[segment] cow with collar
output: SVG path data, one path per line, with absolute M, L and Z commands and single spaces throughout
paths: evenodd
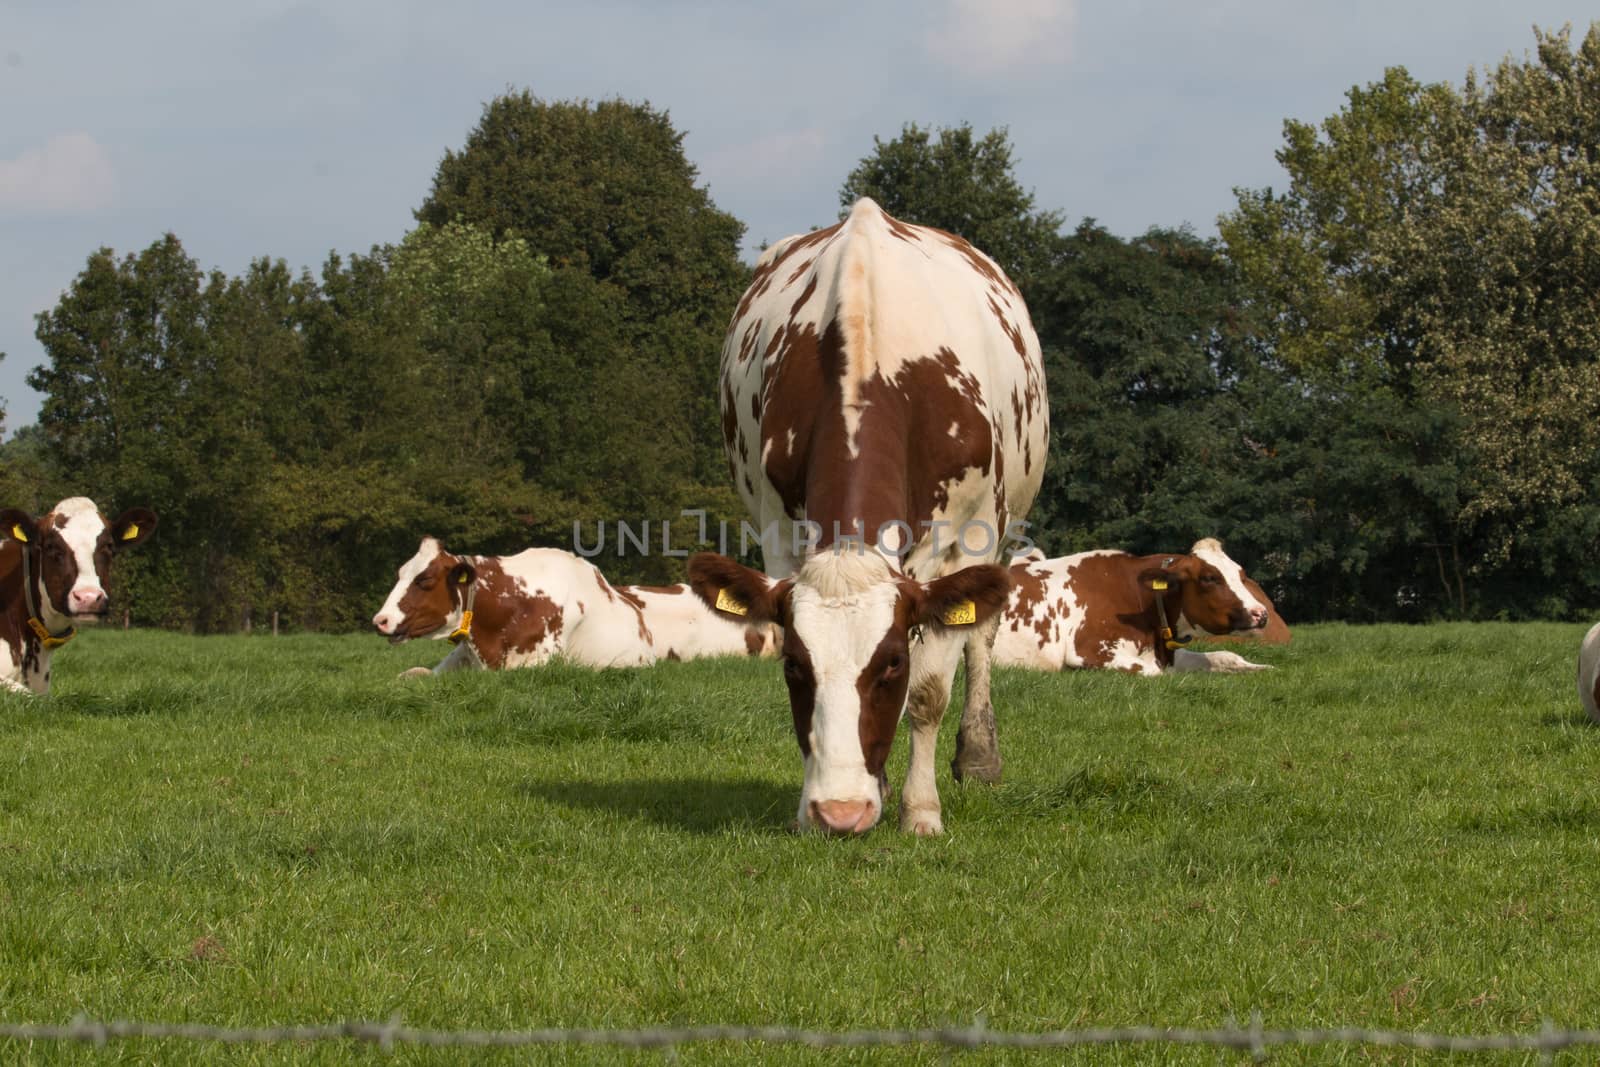
M 995 663 L 1044 670 L 1104 668 L 1154 675 L 1168 670 L 1237 672 L 1269 669 L 1228 651 L 1194 652 L 1185 647 L 1200 630 L 1215 635 L 1258 630 L 1268 624 L 1270 609 L 1251 592 L 1242 570 L 1214 538 L 1197 542 L 1188 554 L 1135 556 L 1125 552 L 1098 550 L 1047 560 L 1037 553 L 1011 565 L 1011 596 L 995 642 Z
M 39 519 L 17 508 L 0 509 L 0 625 L 0 684 L 9 690 L 48 693 L 53 653 L 76 635 L 76 626 L 103 620 L 111 608 L 105 586 L 115 554 L 147 540 L 157 525 L 156 515 L 147 508 L 132 508 L 109 522 L 90 499 L 77 496 L 63 500 Z
M 734 485 L 762 533 L 766 574 L 710 552 L 690 558 L 690 583 L 707 603 L 730 619 L 783 627 L 783 674 L 803 771 L 796 824 L 830 833 L 861 833 L 878 823 L 887 797 L 883 769 L 903 712 L 910 724 L 912 749 L 898 817 L 902 831 L 935 835 L 943 829 L 934 765 L 936 741 L 958 662 L 965 656 L 967 685 L 953 768 L 957 778 L 998 779 L 1001 767 L 989 690 L 990 648 L 1009 585 L 1002 559 L 1010 530 L 1025 519 L 1041 484 L 1048 443 L 1047 404 L 1040 348 L 1020 292 L 994 261 L 957 235 L 897 220 L 864 198 L 836 225 L 775 243 L 761 258 L 727 332 L 719 367 L 723 443 Z M 811 535 L 802 540 L 785 533 L 802 521 Z
M 776 644 L 772 630 L 752 630 L 717 617 L 685 586 L 612 586 L 592 563 L 560 549 L 534 548 L 505 557 L 455 555 L 446 551 L 437 539 L 424 536 L 415 555 L 399 568 L 396 584 L 372 622 L 393 644 L 420 637 L 446 638 L 457 646 L 436 668 L 415 667 L 403 676 L 423 676 L 466 668 L 497 670 L 539 665 L 556 656 L 594 667 L 647 665 L 658 661 L 729 655 L 771 655 Z

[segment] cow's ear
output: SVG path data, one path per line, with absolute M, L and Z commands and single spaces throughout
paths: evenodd
M 916 622 L 938 628 L 957 628 L 974 626 L 1003 611 L 1008 601 L 1010 589 L 1010 576 L 1007 568 L 993 563 L 971 566 L 933 581 L 918 585 L 913 594 L 917 601 L 913 615 Z
M 477 577 L 476 568 L 469 562 L 463 560 L 456 563 L 450 570 L 448 580 L 452 586 L 466 586 L 475 582 Z
M 715 553 L 703 552 L 690 557 L 687 567 L 689 583 L 694 592 L 711 610 L 722 618 L 751 625 L 770 623 L 786 625 L 789 592 L 793 584 L 790 580 L 775 581 L 768 576 Z
M 35 519 L 22 510 L 14 508 L 0 509 L 0 536 L 28 544 L 37 543 L 39 537 L 37 523 Z
M 131 508 L 120 514 L 111 524 L 111 540 L 113 547 L 120 548 L 130 547 L 146 540 L 156 528 L 157 518 L 154 512 L 146 508 Z
M 1178 556 L 1169 558 L 1164 566 L 1146 568 L 1139 574 L 1139 581 L 1142 586 L 1158 591 L 1180 587 L 1184 582 L 1193 581 L 1197 575 L 1198 562 L 1194 556 Z

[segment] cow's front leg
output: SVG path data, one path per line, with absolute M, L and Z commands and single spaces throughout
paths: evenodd
M 900 830 L 921 835 L 936 835 L 942 833 L 942 819 L 935 774 L 938 731 L 948 700 L 948 689 L 937 676 L 929 676 L 913 687 L 908 697 L 907 714 L 911 731 L 909 764 L 901 803 Z
M 1182 649 L 1174 651 L 1173 671 L 1202 671 L 1226 673 L 1235 673 L 1266 670 L 1272 669 L 1271 665 L 1257 664 L 1246 660 L 1238 654 L 1228 651 L 1216 651 L 1204 653 Z
M 997 783 L 1001 780 L 1002 761 L 999 751 L 995 718 L 990 695 L 990 671 L 993 644 L 1001 617 L 998 613 L 969 633 L 965 645 L 966 683 L 965 697 L 951 773 L 958 782 L 969 778 L 986 783 Z

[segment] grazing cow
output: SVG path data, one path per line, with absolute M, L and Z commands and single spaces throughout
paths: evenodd
M 17 508 L 0 508 L 0 581 L 0 685 L 13 690 L 48 693 L 52 654 L 75 635 L 78 624 L 103 620 L 110 608 L 105 586 L 114 552 L 144 542 L 156 528 L 156 514 L 145 508 L 131 508 L 109 523 L 90 499 L 76 496 L 62 501 L 37 520 Z
M 1600 624 L 1596 624 L 1587 633 L 1581 645 L 1578 661 L 1577 685 L 1581 703 L 1590 719 L 1600 724 L 1600 678 Z
M 436 539 L 424 536 L 416 554 L 398 570 L 398 580 L 372 624 L 393 643 L 426 636 L 451 639 L 457 646 L 434 670 L 418 667 L 404 673 L 410 677 L 474 667 L 494 670 L 538 665 L 555 656 L 596 667 L 646 665 L 661 660 L 723 655 L 769 655 L 775 652 L 775 634 L 727 622 L 706 608 L 685 584 L 666 587 L 612 586 L 591 563 L 560 549 L 534 548 L 508 557 L 458 556 L 447 553 Z
M 1197 543 L 1188 555 L 1135 556 L 1119 551 L 1091 551 L 1054 559 L 1030 556 L 1011 566 L 1012 594 L 993 649 L 997 664 L 1048 670 L 1103 668 L 1154 675 L 1166 670 L 1245 671 L 1268 669 L 1227 651 L 1200 653 L 1183 648 L 1197 628 L 1215 634 L 1258 629 L 1268 624 L 1269 609 L 1248 590 L 1241 567 L 1225 554 L 1219 542 L 1208 538 Z
M 690 559 L 690 585 L 728 618 L 783 625 L 784 676 L 804 770 L 797 823 L 829 832 L 863 832 L 880 820 L 885 797 L 884 766 L 903 709 L 911 722 L 911 755 L 900 811 L 900 828 L 924 835 L 943 831 L 934 767 L 935 745 L 958 659 L 967 657 L 967 689 L 953 769 L 957 775 L 996 781 L 1001 770 L 989 692 L 989 647 L 1006 597 L 1005 534 L 1026 518 L 1041 481 L 1047 449 L 1046 396 L 1039 348 L 1022 296 L 996 264 L 957 235 L 896 220 L 863 198 L 841 223 L 778 243 L 762 256 L 731 323 L 721 356 L 721 409 L 724 443 L 735 486 L 761 531 L 768 576 L 707 552 Z M 789 535 L 800 519 L 809 524 L 804 546 Z

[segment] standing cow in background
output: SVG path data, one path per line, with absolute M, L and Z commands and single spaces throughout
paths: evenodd
M 145 541 L 156 527 L 156 514 L 145 508 L 131 508 L 109 523 L 90 499 L 75 497 L 63 500 L 38 520 L 16 508 L 0 509 L 0 583 L 0 685 L 13 690 L 48 693 L 53 652 L 73 638 L 78 624 L 103 620 L 110 608 L 105 586 L 114 553 Z
M 403 676 L 423 676 L 467 668 L 505 669 L 539 665 L 557 656 L 589 666 L 634 666 L 707 656 L 772 654 L 776 643 L 771 629 L 757 630 L 730 623 L 712 613 L 687 587 L 612 586 L 594 565 L 560 549 L 534 548 L 506 557 L 452 555 L 433 537 L 423 537 L 416 554 L 399 568 L 396 584 L 372 622 L 393 644 L 420 637 L 449 638 L 457 647 L 435 668 L 416 667 Z
M 1229 557 L 1214 538 L 1197 542 L 1188 554 L 1137 556 L 1115 550 L 1097 550 L 1051 559 L 1031 555 L 1012 565 L 1012 594 L 995 642 L 996 664 L 1046 670 L 1106 668 L 1149 675 L 1167 671 L 1251 671 L 1269 669 L 1226 651 L 1202 653 L 1183 648 L 1199 630 L 1214 634 L 1256 630 L 1267 625 L 1269 609 L 1251 592 L 1241 567 Z
M 725 447 L 737 490 L 763 532 L 767 576 L 709 552 L 690 559 L 689 576 L 695 591 L 728 619 L 783 625 L 784 674 L 804 769 L 797 823 L 834 832 L 862 832 L 882 815 L 884 766 L 903 709 L 911 722 L 911 754 L 900 812 L 900 828 L 923 835 L 943 831 L 934 767 L 936 739 L 958 660 L 966 654 L 967 689 L 953 769 L 957 777 L 999 778 L 1000 761 L 989 694 L 990 645 L 1008 590 L 1005 531 L 1025 519 L 1040 485 L 1047 451 L 1047 405 L 1040 350 L 1020 293 L 995 263 L 958 236 L 893 219 L 871 200 L 861 199 L 841 223 L 778 243 L 764 253 L 730 326 L 721 359 L 721 412 Z M 802 547 L 789 538 L 792 523 L 803 518 L 816 536 Z

